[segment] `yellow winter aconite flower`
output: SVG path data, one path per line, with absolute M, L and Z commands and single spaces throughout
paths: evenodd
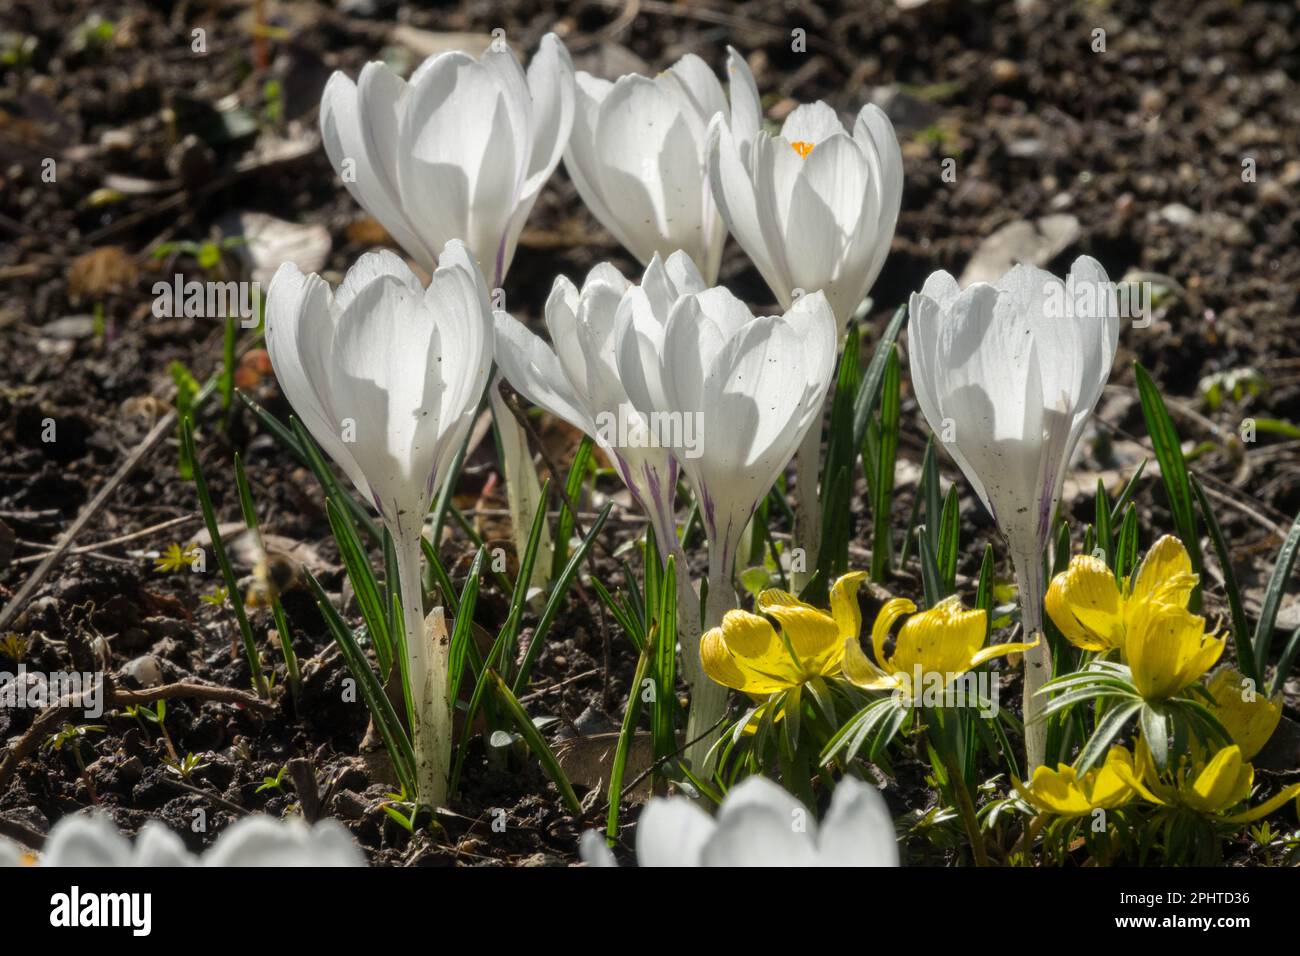
M 1197 680 L 1217 662 L 1225 647 L 1226 639 L 1205 634 L 1205 620 L 1179 606 L 1148 601 L 1136 607 L 1127 624 L 1128 631 L 1124 646 L 1134 685 L 1142 697 L 1149 700 L 1172 697 Z
M 1045 597 L 1046 612 L 1065 637 L 1084 650 L 1102 652 L 1123 648 L 1134 615 L 1140 607 L 1152 602 L 1185 608 L 1198 580 L 1185 547 L 1178 538 L 1166 534 L 1149 549 L 1136 576 L 1119 582 L 1104 560 L 1088 555 L 1078 555 L 1071 559 L 1068 569 L 1054 578 Z
M 1207 762 L 1187 763 L 1163 775 L 1158 772 L 1145 740 L 1139 740 L 1132 769 L 1117 764 L 1116 769 L 1139 794 L 1151 803 L 1166 806 L 1179 806 L 1226 823 L 1243 824 L 1263 818 L 1300 794 L 1300 783 L 1289 786 L 1264 803 L 1236 814 L 1229 812 L 1249 799 L 1253 784 L 1253 768 L 1244 758 L 1240 747 L 1235 745 L 1221 749 Z
M 1112 809 L 1128 802 L 1136 793 L 1129 781 L 1133 774 L 1133 756 L 1125 747 L 1116 746 L 1111 748 L 1103 765 L 1078 775 L 1074 767 L 1061 763 L 1055 771 L 1043 766 L 1037 767 L 1028 785 L 1013 778 L 1013 784 L 1021 796 L 1039 811 L 1066 817 L 1083 816 L 1097 809 Z
M 1282 715 L 1280 691 L 1271 699 L 1255 693 L 1252 684 L 1234 667 L 1224 665 L 1212 673 L 1206 683 L 1206 688 L 1215 700 L 1210 710 L 1228 732 L 1233 742 L 1239 746 L 1244 759 L 1250 760 L 1262 749 L 1278 726 Z
M 843 665 L 845 677 L 853 683 L 866 689 L 900 691 L 913 697 L 915 680 L 934 674 L 940 675 L 945 686 L 964 673 L 995 657 L 1027 650 L 1038 643 L 1009 643 L 984 647 L 987 614 L 982 610 L 966 610 L 955 595 L 920 613 L 910 600 L 895 597 L 884 605 L 872 628 L 874 663 L 864 654 L 855 635 L 845 642 Z M 911 615 L 899 631 L 892 654 L 886 654 L 886 641 L 893 626 L 903 615 Z
M 700 653 L 704 671 L 713 681 L 754 696 L 766 696 L 801 684 L 814 677 L 839 677 L 847 641 L 856 643 L 862 622 L 855 592 L 867 575 L 853 571 L 834 582 L 830 592 L 830 613 L 805 604 L 787 592 L 770 589 L 759 594 L 757 609 L 779 621 L 780 634 L 764 616 L 737 610 L 727 612 L 720 626 L 710 630 L 701 638 Z

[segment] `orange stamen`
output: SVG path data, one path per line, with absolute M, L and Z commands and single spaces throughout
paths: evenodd
M 815 144 L 805 141 L 795 141 L 790 143 L 792 149 L 800 155 L 800 157 L 806 159 L 809 154 L 813 151 Z

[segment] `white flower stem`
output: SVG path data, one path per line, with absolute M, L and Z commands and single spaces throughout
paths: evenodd
M 541 488 L 528 445 L 526 435 L 500 394 L 495 384 L 489 385 L 493 414 L 501 444 L 506 491 L 516 554 L 521 561 L 525 554 L 533 521 L 539 509 L 543 507 Z M 529 585 L 546 590 L 549 584 L 552 565 L 553 547 L 549 526 L 544 524 Z
M 426 806 L 439 807 L 446 805 L 452 749 L 452 713 L 447 699 L 450 646 L 445 634 L 436 645 L 426 631 L 421 583 L 421 558 L 420 527 L 392 529 L 397 558 L 404 623 L 408 675 L 413 709 L 411 732 L 416 765 L 417 800 Z
M 691 641 L 684 632 L 681 638 L 686 676 L 691 688 L 691 700 L 686 731 L 687 748 L 685 755 L 696 775 L 708 776 L 712 773 L 712 761 L 708 760 L 708 752 L 718 737 L 718 729 L 709 730 L 719 723 L 726 710 L 727 688 L 715 682 L 704 674 L 700 657 L 700 630 L 691 628 L 693 632 Z M 706 604 L 704 630 L 719 626 L 726 611 L 736 608 L 736 594 L 730 578 L 730 569 L 722 567 L 711 552 L 709 570 L 709 585 Z M 683 617 L 679 612 L 679 626 Z
M 819 491 L 819 477 L 821 453 L 821 415 L 805 435 L 797 452 L 796 467 L 796 497 L 795 524 L 793 544 L 804 551 L 803 571 L 791 571 L 792 589 L 796 595 L 805 587 L 815 571 L 820 547 L 821 525 L 821 507 Z
M 1046 753 L 1047 722 L 1038 718 L 1047 701 L 1036 694 L 1051 676 L 1051 656 L 1043 630 L 1042 614 L 1045 585 L 1041 554 L 1014 557 L 1024 639 L 1027 643 L 1037 637 L 1040 644 L 1024 654 L 1023 711 L 1027 765 L 1025 773 L 1030 776 L 1036 768 L 1044 764 Z

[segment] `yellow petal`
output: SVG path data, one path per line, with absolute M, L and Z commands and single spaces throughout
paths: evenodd
M 1171 794 L 1171 790 L 1161 784 L 1148 747 L 1144 739 L 1139 738 L 1132 761 L 1118 760 L 1108 768 L 1134 790 L 1150 802 L 1160 805 L 1166 805 Z M 1108 766 L 1110 762 L 1108 753 Z
M 1204 634 L 1205 620 L 1177 606 L 1148 603 L 1136 607 L 1125 643 L 1126 657 L 1138 692 L 1146 699 L 1163 699 L 1174 695 L 1198 679 L 1217 661 L 1223 650 L 1225 641 Z
M 952 679 L 970 669 L 972 659 L 984 641 L 986 627 L 984 611 L 965 611 L 955 596 L 942 601 L 933 608 L 908 618 L 899 634 L 892 660 L 893 669 L 910 675 L 918 665 L 923 673 L 936 673 Z
M 1253 768 L 1242 760 L 1240 748 L 1235 745 L 1221 749 L 1214 757 L 1197 775 L 1183 795 L 1187 805 L 1193 809 L 1210 814 L 1222 813 L 1248 799 L 1253 781 Z
M 879 668 L 863 653 L 858 638 L 854 637 L 845 640 L 842 664 L 843 674 L 850 682 L 865 689 L 876 690 L 893 690 L 900 686 L 900 682 L 894 677 Z
M 1124 631 L 1124 619 L 1121 593 L 1113 574 L 1103 561 L 1088 554 L 1072 557 L 1067 570 L 1054 578 L 1045 597 L 1045 605 L 1050 618 L 1070 641 L 1085 650 L 1103 652 L 1122 645 Z
M 834 619 L 827 613 L 810 607 L 774 605 L 765 612 L 777 619 L 794 652 L 799 667 L 806 676 L 813 676 L 838 671 L 844 643 Z
M 1232 742 L 1240 746 L 1243 758 L 1249 761 L 1257 754 L 1272 736 L 1282 716 L 1280 691 L 1275 701 L 1253 692 L 1253 686 L 1236 667 L 1222 666 L 1209 676 L 1206 686 L 1215 702 L 1211 709 L 1230 735 Z
M 1300 795 L 1300 782 L 1288 787 L 1264 803 L 1240 814 L 1222 817 L 1226 822 L 1241 824 L 1252 822 L 1269 815 L 1274 812 L 1291 799 Z M 1300 814 L 1300 806 L 1296 811 Z
M 799 682 L 799 675 L 774 629 L 766 618 L 734 609 L 725 615 L 721 626 L 710 630 L 702 637 L 700 646 L 701 662 L 705 673 L 715 682 L 750 694 L 767 695 Z
M 830 588 L 830 604 L 831 614 L 837 625 L 841 639 L 856 638 L 861 634 L 861 613 L 857 597 L 858 589 L 867 576 L 865 572 L 849 572 L 837 579 Z
M 1152 600 L 1185 608 L 1198 581 L 1197 575 L 1193 573 L 1190 558 L 1180 539 L 1172 535 L 1164 535 L 1148 551 L 1133 583 L 1128 600 L 1139 603 Z
M 793 594 L 785 590 L 772 588 L 763 590 L 758 596 L 756 603 L 756 609 L 762 613 L 769 613 L 773 607 L 793 607 L 812 608 L 812 606 L 802 601 Z
M 974 668 L 996 657 L 1017 653 L 1022 653 L 1037 646 L 1040 641 L 1039 637 L 1035 637 L 1034 641 L 1026 643 L 1018 642 L 990 645 L 979 650 L 970 658 L 969 667 Z M 985 613 L 981 611 L 975 613 Z
M 906 598 L 893 598 L 884 605 L 878 614 L 872 629 L 872 644 L 877 663 L 881 668 L 891 671 L 895 669 L 885 654 L 885 643 L 895 622 L 901 617 L 916 612 L 916 605 Z
M 1040 811 L 1066 816 L 1078 816 L 1087 814 L 1092 809 L 1078 785 L 1074 769 L 1068 765 L 1062 764 L 1055 771 L 1043 766 L 1036 768 L 1030 783 L 1026 785 L 1013 778 L 1013 785 L 1023 798 Z
M 1129 782 L 1133 768 L 1133 757 L 1127 749 L 1121 746 L 1112 746 L 1103 765 L 1089 772 L 1089 801 L 1092 806 L 1109 809 L 1122 805 L 1132 798 L 1134 789 Z

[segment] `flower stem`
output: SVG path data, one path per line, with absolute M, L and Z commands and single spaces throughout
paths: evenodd
M 700 630 L 693 627 L 681 635 L 685 670 L 691 690 L 691 699 L 686 732 L 687 747 L 686 756 L 698 776 L 712 774 L 712 764 L 707 754 L 718 737 L 718 730 L 712 728 L 719 723 L 726 710 L 727 688 L 715 682 L 704 674 L 700 657 Z M 721 562 L 715 559 L 711 549 L 709 571 L 709 582 L 704 625 L 706 630 L 719 625 L 726 612 L 736 607 L 736 597 L 728 569 L 720 566 Z
M 397 557 L 404 625 L 407 663 L 406 674 L 411 690 L 412 712 L 411 716 L 412 742 L 416 763 L 417 800 L 420 804 L 436 808 L 446 804 L 452 747 L 452 717 L 447 698 L 449 659 L 449 643 L 445 636 L 436 645 L 426 633 L 421 584 L 421 549 L 420 528 L 406 529 L 400 527 L 392 530 Z
M 821 417 L 806 433 L 797 452 L 796 467 L 796 499 L 794 545 L 804 550 L 804 571 L 792 571 L 791 578 L 793 591 L 797 594 L 804 588 L 815 572 L 820 549 L 821 521 L 819 493 L 819 478 L 821 446 Z
M 521 558 L 525 554 L 533 521 L 538 511 L 543 505 L 540 484 L 536 470 L 533 466 L 526 435 L 493 382 L 489 389 L 493 414 L 501 446 L 505 484 L 516 554 Z M 553 545 L 548 527 L 544 526 L 529 586 L 547 589 L 552 565 Z
M 1021 609 L 1021 617 L 1025 640 L 1030 641 L 1036 636 L 1039 640 L 1038 646 L 1024 653 L 1023 713 L 1027 764 L 1026 775 L 1030 775 L 1046 761 L 1047 721 L 1038 718 L 1046 703 L 1037 693 L 1051 675 L 1051 657 L 1042 626 L 1042 614 L 1045 584 L 1041 555 L 1015 556 L 1014 562 Z

